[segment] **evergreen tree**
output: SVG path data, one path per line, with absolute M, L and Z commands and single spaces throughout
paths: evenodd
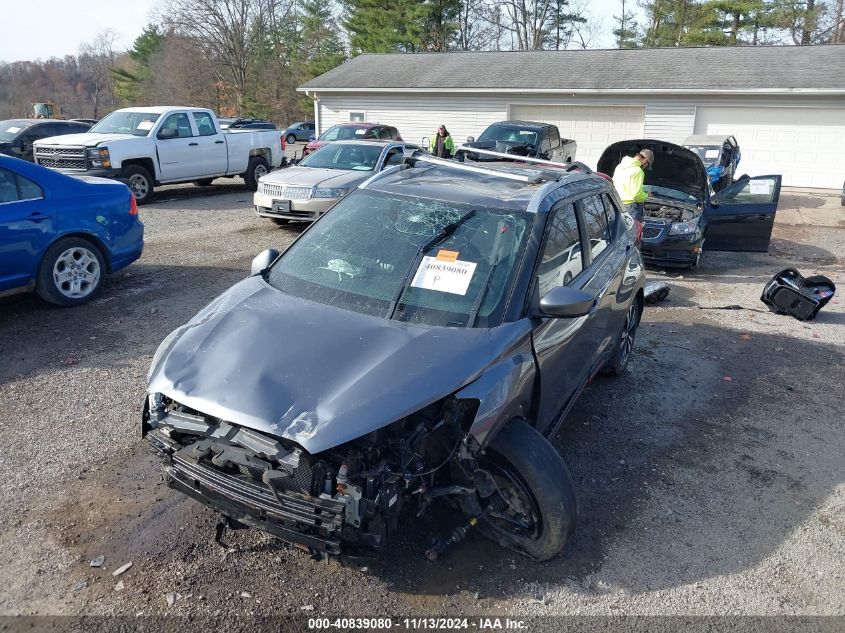
M 341 39 L 336 26 L 335 19 L 331 6 L 320 0 L 305 0 L 302 5 L 302 30 L 301 39 L 304 65 L 306 74 L 311 77 L 324 73 L 343 62 L 345 58 L 345 53 Z
M 165 36 L 156 25 L 148 25 L 135 40 L 132 49 L 126 52 L 131 61 L 130 68 L 112 68 L 111 72 L 115 85 L 115 91 L 120 98 L 129 103 L 134 103 L 138 100 L 141 84 L 150 79 L 151 73 L 150 69 L 153 58 L 162 48 Z
M 343 0 L 346 16 L 342 23 L 349 34 L 350 48 L 353 55 L 361 53 L 414 52 L 422 49 L 423 21 L 422 22 L 421 0 Z

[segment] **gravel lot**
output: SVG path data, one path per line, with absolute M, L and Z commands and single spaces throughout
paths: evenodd
M 317 614 L 325 615 L 596 614 L 845 615 L 845 432 L 842 385 L 845 381 L 845 310 L 838 297 L 810 324 L 768 313 L 758 299 L 764 282 L 778 269 L 794 263 L 805 273 L 823 272 L 845 289 L 845 217 L 833 197 L 803 191 L 784 196 L 770 254 L 706 254 L 697 273 L 651 274 L 669 281 L 673 292 L 664 304 L 647 307 L 630 371 L 620 379 L 600 379 L 588 388 L 555 441 L 575 476 L 580 496 L 579 531 L 563 557 L 535 565 L 473 535 L 435 564 L 421 559 L 427 537 L 443 532 L 452 515 L 442 509 L 412 528 L 377 559 L 359 564 L 313 561 L 305 554 L 253 529 L 228 534 L 228 551 L 213 543 L 214 513 L 163 486 L 157 467 L 139 436 L 139 410 L 150 357 L 166 334 L 247 272 L 251 258 L 266 246 L 284 247 L 299 233 L 296 227 L 279 228 L 252 215 L 250 193 L 237 186 L 217 185 L 199 190 L 192 186 L 164 188 L 155 204 L 141 208 L 147 239 L 143 259 L 110 279 L 96 302 L 74 309 L 55 309 L 28 295 L 0 300 L 0 430 L 4 438 L 0 493 L 0 614 L 171 614 L 235 618 L 240 615 Z M 133 566 L 118 578 L 111 572 L 129 561 Z M 102 568 L 88 566 L 97 555 L 106 557 Z M 169 606 L 166 593 L 182 596 Z

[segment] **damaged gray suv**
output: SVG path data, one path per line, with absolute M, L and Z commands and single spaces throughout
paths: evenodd
M 559 555 L 575 528 L 577 508 L 573 480 L 550 440 L 586 384 L 599 372 L 622 374 L 630 357 L 643 305 L 643 267 L 632 219 L 625 213 L 609 182 L 581 166 L 535 161 L 474 166 L 416 154 L 364 183 L 308 229 L 282 254 L 270 249 L 254 259 L 252 275 L 226 291 L 163 341 L 152 361 L 142 421 L 143 434 L 162 461 L 167 484 L 220 513 L 218 540 L 224 528 L 254 526 L 319 554 L 345 554 L 386 545 L 406 515 L 405 527 L 432 505 L 441 503 L 457 512 L 455 528 L 435 541 L 426 554 L 433 559 L 475 527 L 500 544 L 541 561 Z

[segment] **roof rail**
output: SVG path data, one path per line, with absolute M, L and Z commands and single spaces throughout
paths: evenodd
M 422 161 L 448 167 L 459 170 L 472 172 L 500 178 L 512 180 L 527 183 L 533 183 L 538 182 L 536 178 L 531 176 L 506 172 L 469 165 L 465 163 L 452 160 L 435 157 L 416 151 L 411 157 L 406 153 L 405 157 L 406 161 L 410 160 L 417 161 Z
M 506 153 L 460 145 L 455 152 L 473 153 L 503 158 L 512 161 L 519 161 L 562 168 L 566 171 L 571 171 L 576 168 L 586 173 L 590 174 L 594 171 L 581 162 L 575 161 L 564 163 Z

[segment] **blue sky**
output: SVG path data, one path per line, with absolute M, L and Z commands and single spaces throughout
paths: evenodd
M 0 39 L 0 61 L 12 61 L 54 57 L 59 57 L 77 52 L 81 43 L 92 40 L 101 31 L 111 29 L 118 34 L 117 48 L 123 49 L 128 48 L 147 23 L 158 0 L 15 0 L 3 3 L 3 33 Z M 596 44 L 601 47 L 612 47 L 612 15 L 620 12 L 621 0 L 590 0 L 589 9 L 602 23 L 602 36 Z

